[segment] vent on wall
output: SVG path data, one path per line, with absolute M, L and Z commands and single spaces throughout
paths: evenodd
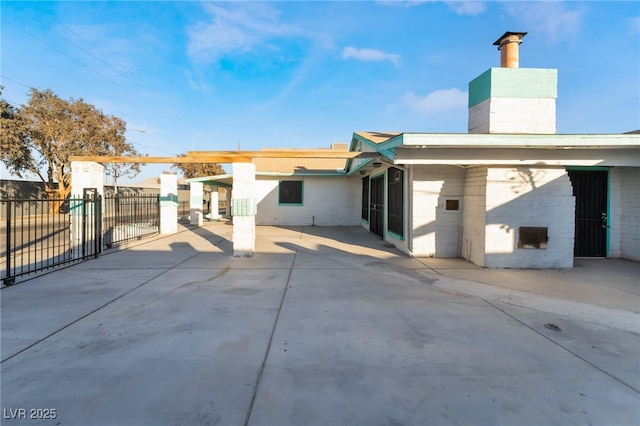
M 518 248 L 523 249 L 546 249 L 548 246 L 548 227 L 519 227 L 519 233 Z

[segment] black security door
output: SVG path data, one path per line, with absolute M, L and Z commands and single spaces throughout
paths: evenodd
M 575 236 L 574 257 L 606 257 L 607 223 L 607 193 L 608 171 L 601 171 L 570 170 L 569 175 L 573 188 L 573 194 L 576 200 Z
M 384 192 L 384 175 L 370 179 L 370 208 L 369 212 L 370 224 L 370 231 L 382 238 L 383 236 Z

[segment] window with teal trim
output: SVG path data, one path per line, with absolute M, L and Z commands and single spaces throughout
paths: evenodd
M 279 204 L 290 204 L 301 205 L 303 202 L 303 181 L 280 181 L 279 186 Z
M 403 238 L 403 220 L 404 216 L 403 207 L 403 174 L 403 170 L 391 167 L 388 170 L 387 197 L 388 195 L 387 206 L 387 230 Z

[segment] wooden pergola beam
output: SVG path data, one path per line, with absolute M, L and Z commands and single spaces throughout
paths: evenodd
M 127 156 L 74 156 L 70 157 L 70 161 L 86 161 L 102 163 L 182 163 L 231 163 L 238 162 L 251 163 L 253 158 L 307 158 L 330 159 L 352 159 L 361 153 L 342 151 L 293 149 L 290 150 L 239 151 L 189 151 L 186 156 L 175 157 Z
M 248 156 L 252 158 L 303 158 L 334 159 L 348 159 L 353 158 L 360 153 L 357 152 L 325 150 L 303 149 L 291 149 L 287 150 L 281 149 L 267 149 L 258 151 L 187 151 L 187 157 L 207 157 L 221 155 L 237 155 Z

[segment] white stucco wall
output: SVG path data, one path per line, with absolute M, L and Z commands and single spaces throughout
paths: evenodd
M 609 240 L 610 244 L 609 251 L 609 257 L 620 257 L 633 260 L 640 261 L 640 168 L 622 167 L 615 167 L 610 169 L 610 211 L 609 222 L 610 228 Z
M 435 165 L 431 166 L 413 166 L 413 180 L 410 191 L 412 198 L 412 233 L 413 237 L 412 252 L 414 256 L 421 257 L 455 258 L 460 256 L 460 237 L 464 207 L 463 198 L 465 173 L 464 169 L 456 166 Z M 447 199 L 454 199 L 459 201 L 459 211 L 447 211 L 445 204 Z
M 256 225 L 304 225 L 331 226 L 352 226 L 360 224 L 360 190 L 360 179 L 343 176 L 306 176 L 304 177 L 258 177 L 255 183 L 254 192 L 258 202 L 258 210 L 256 218 Z M 303 205 L 279 205 L 278 200 L 279 180 L 303 180 Z
M 521 168 L 488 168 L 487 173 L 485 247 L 485 266 L 491 268 L 569 268 L 573 266 L 575 219 L 575 199 L 572 194 L 572 187 L 566 171 L 562 168 Z M 548 247 L 543 249 L 530 249 L 518 248 L 518 231 L 520 227 L 548 227 Z
M 488 171 L 486 167 L 474 167 L 467 170 L 465 175 L 463 193 L 463 212 L 462 216 L 463 224 L 463 232 L 461 252 L 462 257 L 480 266 L 485 266 L 485 240 L 487 175 Z

